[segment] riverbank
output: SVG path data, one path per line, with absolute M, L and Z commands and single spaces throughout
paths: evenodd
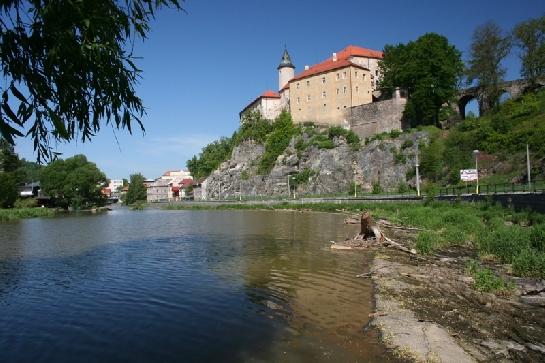
M 370 272 L 364 276 L 372 279 L 375 289 L 376 310 L 370 324 L 378 328 L 385 344 L 397 357 L 411 361 L 463 362 L 500 360 L 505 361 L 543 361 L 545 357 L 545 280 L 544 248 L 545 242 L 544 216 L 538 213 L 520 212 L 485 203 L 435 203 L 428 204 L 382 203 L 348 204 L 310 204 L 240 205 L 192 206 L 186 209 L 260 209 L 270 210 L 284 209 L 341 213 L 355 216 L 363 210 L 370 211 L 388 237 L 418 251 L 417 257 L 384 247 L 362 252 L 375 254 Z M 332 253 L 362 253 L 350 251 L 336 251 Z
M 0 209 L 0 222 L 4 222 L 28 218 L 47 217 L 52 217 L 56 214 L 55 210 L 47 208 L 15 208 L 11 209 Z

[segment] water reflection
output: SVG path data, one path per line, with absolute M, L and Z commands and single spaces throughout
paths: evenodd
M 286 361 L 317 362 L 335 359 L 342 361 L 380 361 L 383 351 L 375 336 L 365 336 L 361 331 L 371 306 L 369 281 L 356 279 L 355 275 L 366 270 L 367 258 L 359 254 L 334 254 L 326 248 L 329 240 L 341 239 L 355 231 L 340 227 L 342 218 L 334 215 L 287 212 L 194 212 L 160 211 L 131 212 L 120 210 L 106 215 L 29 220 L 0 225 L 0 348 L 0 361 L 53 361 L 57 362 L 96 361 L 166 361 L 208 361 L 237 362 Z

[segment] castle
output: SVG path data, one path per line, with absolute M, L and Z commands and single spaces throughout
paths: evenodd
M 350 116 L 355 107 L 372 103 L 380 94 L 377 88 L 380 77 L 379 60 L 383 58 L 383 52 L 350 45 L 322 62 L 312 66 L 305 66 L 302 72 L 295 76 L 295 67 L 286 48 L 278 66 L 279 92 L 267 91 L 256 98 L 239 113 L 241 123 L 249 113 L 257 111 L 266 119 L 273 120 L 284 110 L 290 111 L 294 123 L 312 122 L 319 125 L 329 126 L 340 125 L 349 128 L 351 124 Z

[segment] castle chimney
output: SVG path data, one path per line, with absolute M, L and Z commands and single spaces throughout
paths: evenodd
M 337 60 L 337 54 L 335 51 L 332 55 L 332 59 L 335 63 Z
M 305 65 L 304 68 L 304 70 L 309 70 L 309 65 Z

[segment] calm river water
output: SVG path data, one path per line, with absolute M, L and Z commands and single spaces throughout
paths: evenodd
M 249 211 L 131 211 L 120 208 L 106 214 L 23 220 L 11 223 L 0 223 L 0 362 L 328 362 L 383 361 L 384 351 L 374 331 L 364 331 L 371 308 L 371 281 L 354 277 L 368 270 L 369 256 L 351 252 L 335 253 L 328 249 L 329 241 L 343 239 L 355 232 L 354 228 L 342 225 L 342 216 L 319 213 Z

